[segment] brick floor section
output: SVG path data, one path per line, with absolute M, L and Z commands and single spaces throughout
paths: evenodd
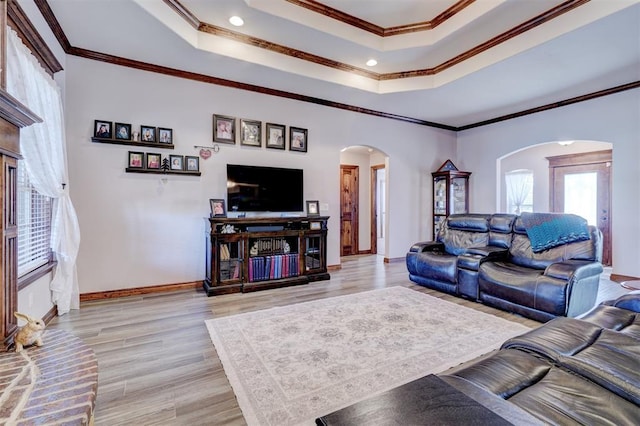
M 0 353 L 0 425 L 84 425 L 92 423 L 97 391 L 98 365 L 94 352 L 78 338 L 63 330 L 46 330 L 43 335 L 43 347 L 27 347 L 22 353 L 10 352 Z

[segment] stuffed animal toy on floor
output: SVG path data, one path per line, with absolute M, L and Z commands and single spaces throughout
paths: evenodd
M 43 343 L 42 338 L 42 334 L 45 328 L 45 322 L 41 319 L 32 317 L 28 315 L 16 312 L 14 312 L 15 317 L 23 320 L 28 323 L 19 329 L 15 336 L 14 341 L 16 348 L 16 352 L 21 352 L 25 346 L 28 346 L 34 344 L 41 347 Z

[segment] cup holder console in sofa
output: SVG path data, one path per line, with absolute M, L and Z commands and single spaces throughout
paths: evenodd
M 601 271 L 602 236 L 599 230 L 577 216 L 561 214 L 533 214 L 525 217 L 507 214 L 461 214 L 449 216 L 438 233 L 436 241 L 415 243 L 405 257 L 410 279 L 418 284 L 451 294 L 467 298 L 544 322 L 559 316 L 575 317 L 592 308 L 596 300 Z M 542 235 L 550 240 L 540 248 L 540 236 L 533 232 L 539 230 L 538 218 L 545 219 L 540 221 L 545 231 L 563 227 L 570 230 L 566 235 Z M 576 232 L 571 226 L 582 226 L 583 230 Z M 533 247 L 529 234 L 533 235 L 535 239 Z

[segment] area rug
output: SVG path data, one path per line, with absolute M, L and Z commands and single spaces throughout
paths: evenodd
M 315 418 L 426 375 L 439 372 L 497 348 L 504 340 L 528 331 L 528 327 L 402 287 L 392 287 L 209 320 L 205 323 L 248 425 L 286 425 L 313 424 Z

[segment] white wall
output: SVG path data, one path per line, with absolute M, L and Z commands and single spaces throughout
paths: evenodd
M 455 135 L 450 132 L 259 94 L 140 71 L 69 56 L 66 73 L 66 126 L 69 157 L 71 195 L 79 217 L 82 239 L 78 260 L 79 281 L 81 293 L 202 280 L 204 276 L 204 253 L 205 217 L 209 213 L 208 198 L 225 198 L 226 173 L 225 164 L 233 163 L 303 168 L 305 172 L 305 199 L 315 199 L 328 204 L 329 225 L 328 248 L 328 265 L 339 265 L 339 180 L 340 148 L 351 145 L 353 140 L 366 140 L 368 145 L 388 153 L 391 158 L 389 172 L 389 192 L 393 207 L 389 213 L 389 257 L 403 258 L 410 245 L 425 236 L 422 227 L 431 220 L 422 216 L 419 205 L 431 189 L 422 185 L 422 177 L 455 152 Z M 301 127 L 309 129 L 308 154 L 220 144 L 220 152 L 201 162 L 202 177 L 168 176 L 165 184 L 159 175 L 124 173 L 129 146 L 92 143 L 90 139 L 95 119 L 173 128 L 176 150 L 139 149 L 146 152 L 159 152 L 163 154 L 198 155 L 192 145 L 211 145 L 213 113 Z
M 636 89 L 601 98 L 465 131 L 458 134 L 458 150 L 459 168 L 473 172 L 470 185 L 470 202 L 472 211 L 491 212 L 497 208 L 497 194 L 500 185 L 497 173 L 498 159 L 513 151 L 545 142 L 563 140 L 589 140 L 613 143 L 612 217 L 613 247 L 613 272 L 619 275 L 640 276 L 640 222 L 637 215 L 640 210 L 640 105 L 640 90 Z

